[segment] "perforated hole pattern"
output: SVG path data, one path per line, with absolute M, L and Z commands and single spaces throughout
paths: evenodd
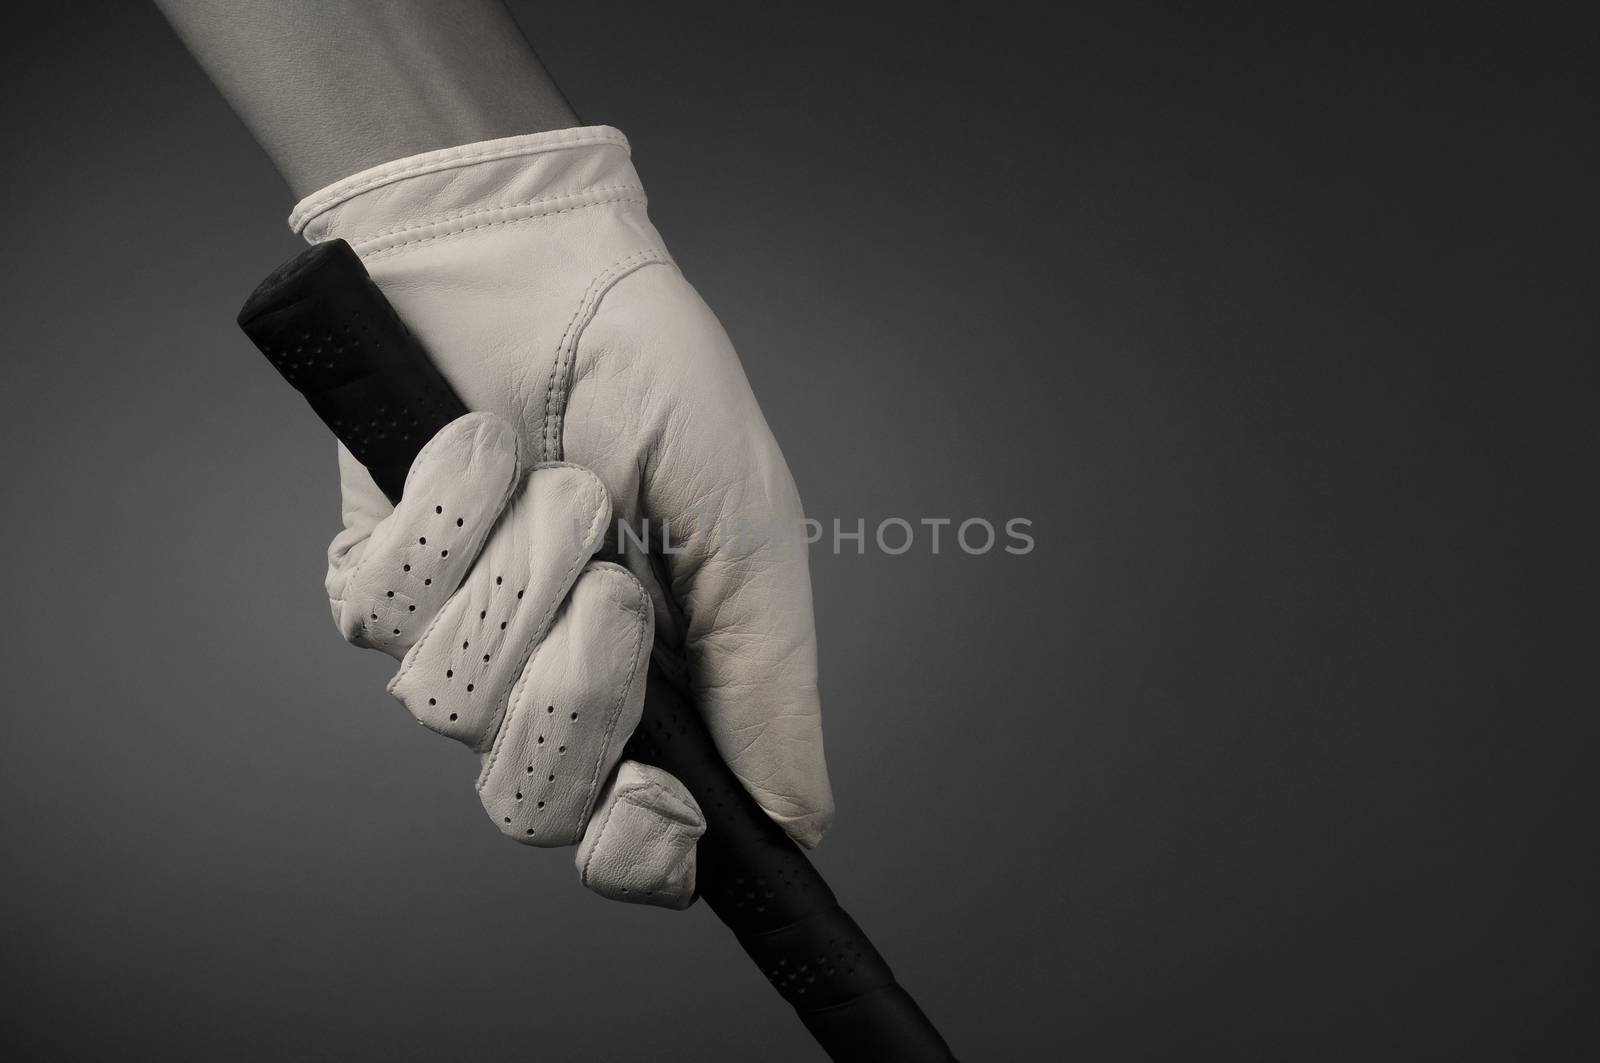
M 703 896 L 835 1059 L 863 1058 L 860 1030 L 897 1028 L 897 1044 L 905 1046 L 910 1032 L 928 1048 L 916 1058 L 949 1058 L 941 1039 L 895 982 L 886 964 L 834 899 L 825 882 L 777 825 L 760 812 L 717 755 L 704 726 L 671 685 L 653 669 L 644 720 L 629 745 L 628 755 L 668 770 L 686 784 L 707 816 L 708 829 L 698 846 L 698 878 Z M 397 501 L 408 469 L 422 443 L 466 410 L 389 307 L 350 248 L 337 239 L 308 250 L 263 282 L 239 314 L 239 325 L 366 468 L 390 500 Z
M 398 499 L 407 471 L 419 448 L 440 428 L 467 411 L 368 276 L 357 255 L 342 241 L 331 241 L 304 252 L 262 283 L 239 314 L 239 325 L 285 379 L 302 393 L 324 422 L 364 466 L 391 501 Z
M 829 887 L 794 843 L 761 810 L 721 760 L 700 717 L 653 665 L 643 718 L 627 746 L 624 755 L 662 768 L 685 782 L 706 816 L 707 830 L 697 846 L 697 882 L 701 896 L 734 932 L 777 990 L 800 1011 L 821 1010 L 893 983 L 893 973 L 856 924 L 838 905 Z

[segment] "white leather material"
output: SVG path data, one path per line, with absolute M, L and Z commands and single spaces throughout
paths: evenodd
M 801 844 L 815 845 L 834 811 L 822 749 L 811 598 L 798 494 L 728 338 L 669 257 L 645 210 L 645 197 L 622 134 L 605 126 L 516 137 L 433 152 L 367 170 L 306 198 L 290 220 L 309 240 L 346 239 L 468 408 L 494 414 L 511 427 L 522 464 L 535 466 L 527 491 L 554 492 L 546 503 L 513 501 L 505 525 L 484 543 L 484 562 L 462 571 L 454 551 L 469 548 L 472 516 L 504 491 L 506 444 L 480 425 L 480 441 L 451 443 L 481 457 L 413 506 L 410 484 L 401 507 L 406 534 L 387 530 L 391 508 L 363 469 L 341 450 L 345 527 L 329 552 L 335 570 L 355 564 L 356 577 L 329 577 L 341 630 L 356 641 L 409 655 L 394 689 L 428 725 L 485 750 L 503 731 L 527 774 L 527 721 L 498 701 L 466 695 L 450 662 L 459 660 L 499 696 L 524 652 L 531 673 L 540 663 L 539 640 L 555 637 L 564 618 L 580 618 L 557 655 L 569 673 L 561 688 L 599 717 L 624 667 L 606 664 L 628 645 L 625 593 L 562 609 L 562 577 L 576 554 L 614 557 L 644 584 L 656 630 L 656 654 L 670 667 L 681 666 L 721 753 L 761 806 Z M 626 809 L 606 833 L 622 852 L 653 853 L 650 838 L 671 836 L 684 817 L 669 788 L 632 786 L 629 809 L 662 799 L 646 831 Z M 577 487 L 578 473 L 548 463 L 573 463 L 598 476 L 608 508 L 595 547 L 552 542 L 537 514 L 548 507 L 570 519 L 600 511 Z M 433 584 L 371 604 L 393 574 L 361 562 L 377 548 L 392 563 L 437 566 L 442 583 L 462 580 L 463 603 L 441 604 Z M 506 789 L 511 774 L 500 762 L 484 770 L 483 801 L 503 830 L 540 830 Z M 546 636 L 539 609 L 497 613 L 503 601 L 485 580 L 513 574 L 539 587 L 543 607 L 558 611 Z M 423 549 L 424 523 L 459 509 L 461 544 L 446 558 Z M 449 643 L 417 631 L 410 606 L 440 615 Z M 471 626 L 508 622 L 477 657 Z M 563 826 L 581 825 L 577 792 L 563 794 Z M 587 880 L 607 895 L 594 870 L 614 863 L 589 853 Z M 528 720 L 540 709 L 530 677 Z M 624 711 L 616 722 L 623 737 L 632 726 Z M 609 614 L 624 632 L 600 631 Z
M 600 544 L 602 527 L 611 510 L 602 485 L 592 473 L 572 465 L 540 464 L 532 470 L 457 588 L 407 653 L 389 689 L 425 725 L 482 753 L 489 749 L 512 696 L 525 686 L 525 673 L 584 566 Z M 433 563 L 451 561 L 451 545 L 467 540 L 447 509 L 423 506 L 425 521 L 408 526 L 408 536 L 382 555 L 392 583 L 428 571 Z M 406 492 L 424 493 L 430 485 L 407 482 Z M 363 567 L 377 568 L 370 549 Z M 588 576 L 610 585 L 603 571 Z M 624 602 L 639 595 L 622 590 Z
M 541 640 L 510 697 L 505 716 L 483 765 L 478 786 L 485 809 L 507 835 L 539 845 L 576 844 L 599 792 L 640 717 L 653 630 L 648 599 L 639 583 L 625 569 L 599 561 L 586 567 L 547 637 Z
M 402 660 L 389 689 L 422 724 L 484 753 L 477 789 L 485 809 L 502 833 L 530 845 L 557 846 L 577 844 L 641 714 L 654 626 L 650 598 L 634 575 L 618 565 L 593 559 L 611 511 L 605 488 L 592 472 L 568 463 L 539 463 L 523 476 L 516 430 L 494 414 L 478 412 L 459 417 L 428 442 L 411 466 L 400 505 L 360 536 L 342 535 L 330 553 L 328 586 L 336 620 L 348 639 Z M 584 847 L 595 870 L 583 880 L 607 896 L 664 904 L 687 903 L 694 878 L 693 840 L 704 827 L 699 809 L 679 783 L 626 787 L 630 804 Z M 662 839 L 685 839 L 688 845 L 664 846 Z
M 594 815 L 593 824 L 578 847 L 576 859 L 583 884 L 612 899 L 677 908 L 687 907 L 693 900 L 695 885 L 694 845 L 706 827 L 699 807 L 677 779 L 665 771 L 633 761 L 624 761 Z
M 392 519 L 347 530 L 334 540 L 326 585 L 337 626 L 350 642 L 401 657 L 409 650 L 465 577 L 485 538 L 521 479 L 516 432 L 499 417 L 471 413 L 447 426 L 421 449 L 408 475 L 407 488 Z M 416 542 L 432 534 L 432 544 Z
M 733 347 L 713 315 L 676 269 L 640 270 L 618 282 L 586 330 L 564 423 L 566 452 L 600 475 L 612 492 L 620 518 L 632 526 L 642 516 L 670 515 L 674 556 L 669 557 L 668 616 L 682 615 L 681 639 L 690 659 L 692 689 L 724 758 L 763 808 L 803 845 L 814 846 L 831 820 L 833 807 L 821 742 L 813 609 L 799 498 L 789 471 L 751 391 Z M 649 584 L 655 569 L 629 564 Z

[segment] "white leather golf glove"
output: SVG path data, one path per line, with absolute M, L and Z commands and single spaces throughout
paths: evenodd
M 426 725 L 483 753 L 479 788 L 486 810 L 506 834 L 534 845 L 577 844 L 584 881 L 606 896 L 680 906 L 693 896 L 693 846 L 705 823 L 688 792 L 665 771 L 617 759 L 639 715 L 651 642 L 668 668 L 686 667 L 689 687 L 723 757 L 763 809 L 803 846 L 816 845 L 833 815 L 817 705 L 815 635 L 800 504 L 790 475 L 724 331 L 674 265 L 646 214 L 644 194 L 620 131 L 590 126 L 439 150 L 364 171 L 309 196 L 294 209 L 290 224 L 310 241 L 345 238 L 472 414 L 443 429 L 414 462 L 399 509 L 392 508 L 363 468 L 341 447 L 344 528 L 331 545 L 328 591 L 345 637 L 403 659 L 390 690 Z

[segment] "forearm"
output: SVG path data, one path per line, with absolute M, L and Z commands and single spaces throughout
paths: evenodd
M 167 18 L 299 197 L 366 167 L 419 152 L 481 140 L 576 125 L 578 120 L 500 0 L 276 0 L 155 0 Z

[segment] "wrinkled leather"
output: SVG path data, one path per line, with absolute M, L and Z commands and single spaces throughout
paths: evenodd
M 626 568 L 646 594 L 658 659 L 684 672 L 721 753 L 761 806 L 801 844 L 815 845 L 834 810 L 821 743 L 811 596 L 799 500 L 790 474 L 723 329 L 676 267 L 647 216 L 645 196 L 620 131 L 591 127 L 486 142 L 415 156 L 356 174 L 301 201 L 290 221 L 310 241 L 345 238 L 468 407 L 499 418 L 475 424 L 471 439 L 437 440 L 413 469 L 458 511 L 463 553 L 473 548 L 467 530 L 509 500 L 502 522 L 484 530 L 478 565 L 432 556 L 442 575 L 407 602 L 453 632 L 445 644 L 369 602 L 389 574 L 370 564 L 376 552 L 392 568 L 444 503 L 406 494 L 396 514 L 363 469 L 340 448 L 345 526 L 330 549 L 329 589 L 342 632 L 406 660 L 391 689 L 428 725 L 485 752 L 484 806 L 508 834 L 529 829 L 500 775 L 506 764 L 526 764 L 528 730 L 515 726 L 555 695 L 601 704 L 606 687 L 632 682 L 619 664 L 629 624 L 620 577 Z M 704 825 L 681 783 L 655 769 L 629 763 L 612 772 L 600 743 L 604 785 L 586 808 L 579 793 L 563 798 L 561 828 L 535 843 L 581 841 L 577 860 L 584 880 L 604 895 L 676 905 L 693 889 L 693 841 Z M 480 569 L 488 560 L 562 596 L 548 628 L 520 619 L 503 642 L 528 654 L 528 715 L 442 700 L 440 669 L 449 670 L 457 633 L 495 601 Z M 577 485 L 592 473 L 605 503 L 593 548 L 572 541 L 572 522 L 599 511 Z M 488 687 L 497 699 L 514 671 L 490 650 Z M 565 590 L 559 577 L 574 560 L 597 552 L 618 564 L 583 560 Z M 451 480 L 428 470 L 449 467 L 449 455 L 472 455 Z M 559 512 L 566 543 L 555 543 L 548 524 Z M 506 487 L 507 462 L 528 477 Z M 616 721 L 623 739 L 632 725 L 625 709 Z M 593 577 L 593 602 L 576 600 Z M 549 642 L 550 674 L 539 668 Z
M 694 845 L 705 829 L 704 817 L 690 794 L 676 778 L 659 768 L 625 760 L 578 848 L 577 861 L 583 884 L 612 899 L 679 907 L 693 897 L 695 881 Z

